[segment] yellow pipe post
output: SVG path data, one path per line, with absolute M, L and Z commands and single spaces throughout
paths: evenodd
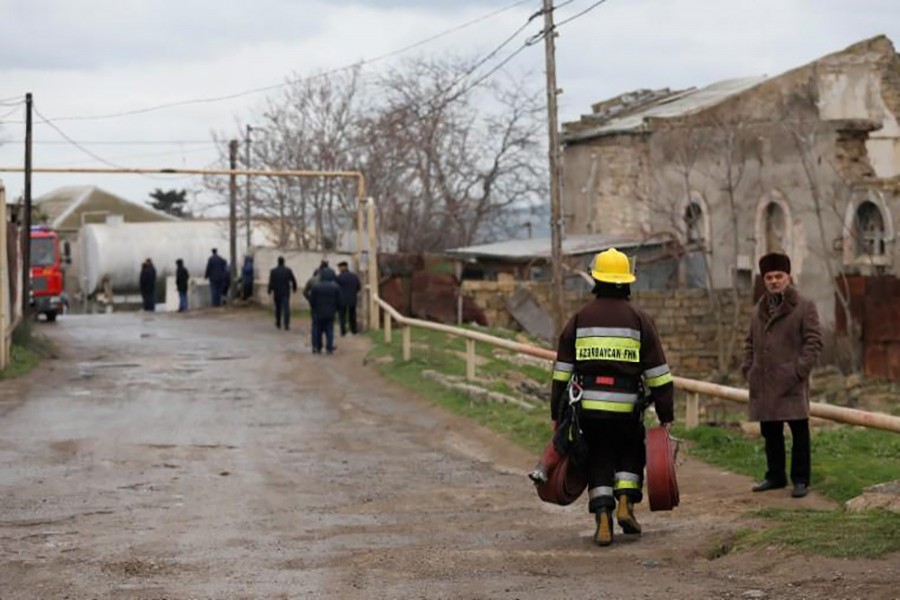
M 693 429 L 699 425 L 699 413 L 700 393 L 693 393 L 688 396 L 686 405 L 685 426 L 689 429 Z
M 367 217 L 369 248 L 368 282 L 369 284 L 369 305 L 370 315 L 376 316 L 371 322 L 371 328 L 377 331 L 379 327 L 377 316 L 378 310 L 376 299 L 379 293 L 378 284 L 377 251 L 375 212 L 374 200 L 370 197 L 366 201 L 367 211 Z
M 411 331 L 412 327 L 408 325 L 403 327 L 403 338 L 402 342 L 403 360 L 407 363 L 411 358 Z
M 7 249 L 7 227 L 5 187 L 0 179 L 0 371 L 5 370 L 9 365 L 10 354 L 8 330 L 8 326 L 12 321 L 12 314 L 9 310 L 9 275 Z

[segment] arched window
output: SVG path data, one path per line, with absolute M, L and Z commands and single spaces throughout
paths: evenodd
M 860 204 L 855 213 L 853 231 L 855 243 L 855 256 L 883 256 L 885 252 L 885 221 L 881 211 L 877 205 L 869 200 Z
M 765 209 L 764 217 L 765 229 L 765 253 L 770 253 L 774 252 L 783 253 L 787 253 L 786 242 L 787 221 L 785 213 L 781 206 L 775 202 L 769 202 Z
M 759 200 L 756 206 L 756 211 L 754 232 L 755 244 L 754 254 L 756 261 L 765 254 L 773 252 L 785 253 L 794 259 L 793 271 L 799 276 L 802 269 L 802 257 L 795 255 L 798 249 L 794 246 L 794 224 L 791 202 L 779 190 L 772 190 L 765 193 Z
M 692 201 L 686 205 L 683 217 L 685 226 L 686 238 L 687 243 L 702 243 L 704 239 L 704 233 L 703 210 L 699 203 Z

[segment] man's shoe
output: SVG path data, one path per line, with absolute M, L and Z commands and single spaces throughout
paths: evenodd
M 625 534 L 641 534 L 641 527 L 636 518 L 633 511 L 633 502 L 625 495 L 620 495 L 616 515 L 616 519 Z
M 801 498 L 805 497 L 808 493 L 808 485 L 804 483 L 795 483 L 791 495 L 794 498 Z
M 614 535 L 613 531 L 612 516 L 609 509 L 601 509 L 595 516 L 597 527 L 593 539 L 594 543 L 600 546 L 608 546 L 612 544 Z
M 776 489 L 782 489 L 786 487 L 786 484 L 782 483 L 780 484 L 767 479 L 761 482 L 753 487 L 752 490 L 754 492 L 763 492 Z

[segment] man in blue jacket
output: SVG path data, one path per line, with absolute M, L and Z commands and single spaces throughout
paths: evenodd
M 322 335 L 325 335 L 325 348 L 328 354 L 332 354 L 335 350 L 334 341 L 334 319 L 341 306 L 341 287 L 337 284 L 334 271 L 326 266 L 319 270 L 319 281 L 312 286 L 309 299 L 314 323 L 313 353 L 321 353 L 323 348 Z
M 212 306 L 220 306 L 222 303 L 222 291 L 227 279 L 227 262 L 217 254 L 217 249 L 213 247 L 212 254 L 208 260 L 204 277 L 209 280 L 211 300 Z
M 348 270 L 348 264 L 346 261 L 338 262 L 339 273 L 336 279 L 341 291 L 341 307 L 339 311 L 339 320 L 341 336 L 345 336 L 349 325 L 349 329 L 352 334 L 357 334 L 358 330 L 356 310 L 358 295 L 361 289 L 360 281 L 357 275 Z
M 285 261 L 284 257 L 279 256 L 277 260 L 277 266 L 270 271 L 268 287 L 268 294 L 274 295 L 275 321 L 276 328 L 281 329 L 283 320 L 284 328 L 286 331 L 290 329 L 290 295 L 292 291 L 296 292 L 298 287 L 295 277 L 291 269 L 285 265 Z

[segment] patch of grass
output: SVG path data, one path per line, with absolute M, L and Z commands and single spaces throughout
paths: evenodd
M 518 445 L 536 453 L 542 451 L 549 438 L 549 411 L 541 410 L 527 411 L 515 406 L 495 402 L 475 400 L 464 394 L 447 388 L 421 375 L 422 370 L 432 369 L 446 375 L 465 375 L 465 361 L 452 353 L 459 350 L 453 342 L 453 336 L 447 336 L 438 332 L 413 330 L 412 341 L 418 343 L 428 340 L 429 346 L 415 348 L 412 359 L 408 362 L 402 362 L 402 349 L 396 334 L 392 345 L 383 344 L 383 331 L 372 333 L 376 345 L 369 354 L 370 358 L 390 356 L 394 359 L 391 363 L 380 364 L 377 368 L 381 375 L 432 401 L 453 413 L 467 417 L 503 435 Z M 513 395 L 513 390 L 502 382 L 494 382 L 488 387 Z M 478 373 L 485 374 L 483 367 L 478 367 Z M 509 369 L 516 367 L 505 363 Z
M 900 461 L 895 460 L 900 454 L 900 436 L 894 433 L 851 427 L 835 427 L 837 428 L 812 431 L 812 488 L 835 501 L 843 502 L 859 495 L 865 487 L 879 483 L 900 479 Z M 761 439 L 749 439 L 740 432 L 722 428 L 702 426 L 691 430 L 676 428 L 676 436 L 691 440 L 690 453 L 708 462 L 724 467 L 729 470 L 760 479 L 766 470 L 764 443 Z M 789 437 L 786 441 L 787 452 L 791 452 Z
M 25 375 L 38 365 L 41 359 L 56 356 L 55 348 L 48 339 L 35 333 L 33 321 L 26 320 L 21 322 L 13 332 L 11 338 L 10 365 L 4 370 L 0 371 L 0 380 L 16 378 Z
M 11 358 L 9 366 L 5 369 L 0 371 L 0 380 L 13 379 L 24 375 L 31 371 L 40 361 L 39 355 L 25 347 L 13 344 L 11 348 Z
M 900 514 L 879 510 L 874 510 L 855 513 L 842 510 L 822 511 L 775 509 L 766 509 L 754 513 L 757 517 L 775 522 L 775 524 L 760 530 L 741 532 L 736 543 L 738 549 L 746 547 L 777 546 L 792 548 L 807 554 L 817 554 L 843 558 L 872 558 L 900 551 Z

